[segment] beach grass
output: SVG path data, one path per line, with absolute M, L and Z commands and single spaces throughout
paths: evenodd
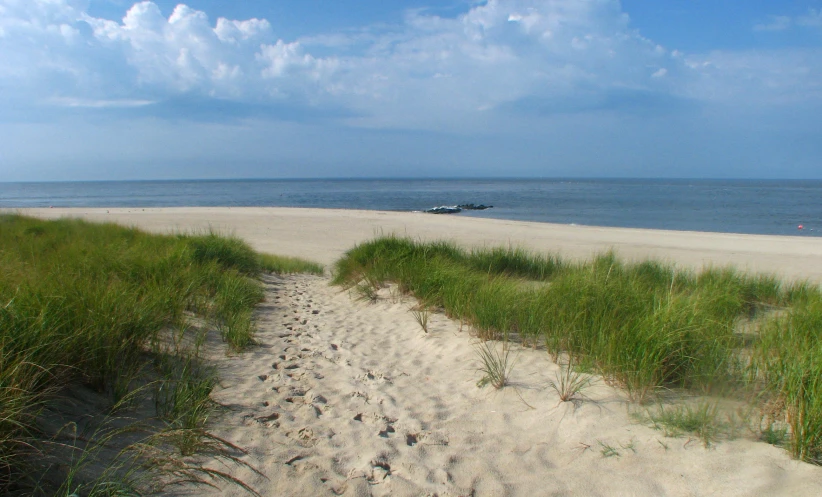
M 691 434 L 699 438 L 707 448 L 730 430 L 730 426 L 721 419 L 719 407 L 716 403 L 703 401 L 696 404 L 689 404 L 670 406 L 660 406 L 654 411 L 649 411 L 648 416 L 654 427 L 663 431 L 667 437 L 676 437 L 685 434 Z
M 585 396 L 583 392 L 591 383 L 591 377 L 574 369 L 571 360 L 561 366 L 555 375 L 555 380 L 550 380 L 548 385 L 558 396 L 560 402 L 569 402 L 580 399 Z
M 497 348 L 495 343 L 488 341 L 484 341 L 475 345 L 475 349 L 480 365 L 478 370 L 483 375 L 476 385 L 481 388 L 488 384 L 498 390 L 506 386 L 510 383 L 510 377 L 514 364 L 515 360 L 511 358 L 511 350 L 509 341 L 502 341 L 501 350 Z
M 784 406 L 784 418 L 790 430 L 788 448 L 793 455 L 801 459 L 822 462 L 822 299 L 811 296 L 809 291 L 803 291 L 798 303 L 792 307 L 791 312 L 779 316 L 769 321 L 763 328 L 753 361 L 759 375 L 773 396 L 777 397 Z
M 423 331 L 423 332 L 428 333 L 429 329 L 429 322 L 430 310 L 424 305 L 418 305 L 411 308 L 410 311 L 415 320 Z
M 335 265 L 333 283 L 353 288 L 365 281 L 372 286 L 394 281 L 401 292 L 412 295 L 430 307 L 442 309 L 449 316 L 471 325 L 481 339 L 504 338 L 544 347 L 555 359 L 561 355 L 580 367 L 601 374 L 607 382 L 622 388 L 639 404 L 657 399 L 657 393 L 678 390 L 697 393 L 745 391 L 751 398 L 781 401 L 785 406 L 783 414 L 790 431 L 788 448 L 796 458 L 818 463 L 822 454 L 822 293 L 819 288 L 806 283 L 785 283 L 771 275 L 748 274 L 729 267 L 713 267 L 697 272 L 656 261 L 626 262 L 610 251 L 583 262 L 568 261 L 553 255 L 535 255 L 516 248 L 501 248 L 466 250 L 447 242 L 421 242 L 389 235 L 359 245 L 347 252 Z M 754 323 L 745 333 L 739 332 L 742 321 Z
M 46 450 L 38 421 L 43 408 L 69 384 L 83 385 L 110 399 L 112 406 L 122 407 L 150 369 L 158 419 L 163 419 L 169 433 L 189 433 L 176 446 L 183 455 L 195 452 L 199 443 L 209 442 L 204 430 L 211 404 L 209 396 L 217 378 L 197 354 L 203 337 L 188 340 L 194 345 L 166 347 L 170 335 L 187 335 L 191 319 L 199 319 L 216 327 L 231 351 L 240 351 L 254 340 L 253 308 L 264 298 L 259 276 L 265 271 L 322 273 L 322 266 L 295 259 L 258 254 L 241 240 L 211 232 L 197 234 L 155 235 L 111 224 L 95 224 L 77 220 L 42 221 L 17 215 L 0 215 L 0 368 L 0 491 L 10 491 L 36 481 L 39 475 L 31 474 L 27 461 Z

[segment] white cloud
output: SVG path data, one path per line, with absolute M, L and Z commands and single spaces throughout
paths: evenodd
M 280 40 L 274 45 L 263 45 L 259 54 L 257 54 L 257 60 L 263 63 L 265 66 L 262 71 L 262 76 L 266 78 L 281 78 L 287 76 L 290 68 L 309 68 L 317 65 L 318 61 L 313 56 L 305 53 L 298 42 L 286 43 Z
M 656 78 L 662 78 L 666 76 L 668 72 L 669 71 L 665 68 L 660 68 L 651 75 L 651 77 Z
M 729 52 L 718 51 L 705 55 L 688 57 L 685 63 L 691 71 L 684 80 L 684 91 L 695 98 L 720 103 L 737 103 L 752 107 L 764 105 L 807 104 L 822 102 L 822 52 L 816 49 L 784 50 Z
M 181 4 L 176 7 L 168 19 L 164 18 L 155 3 L 142 1 L 130 8 L 121 23 L 84 16 L 84 20 L 92 26 L 95 38 L 113 51 L 121 53 L 138 74 L 136 83 L 144 86 L 164 88 L 179 92 L 197 91 L 214 96 L 236 97 L 244 93 L 249 82 L 259 71 L 255 63 L 254 52 L 272 36 L 268 21 L 255 19 L 240 21 L 219 18 L 213 28 L 205 13 Z
M 155 102 L 185 94 L 249 104 L 286 102 L 290 105 L 348 109 L 359 117 L 347 121 L 357 126 L 460 129 L 486 125 L 482 117 L 513 102 L 573 100 L 579 108 L 589 111 L 616 93 L 663 95 L 708 101 L 750 99 L 758 103 L 819 95 L 819 51 L 765 53 L 723 52 L 690 55 L 658 45 L 634 31 L 618 0 L 489 0 L 456 17 L 442 17 L 411 11 L 399 26 L 364 27 L 353 34 L 333 33 L 296 40 L 279 40 L 268 21 L 259 19 L 211 21 L 205 13 L 180 3 L 167 19 L 153 2 L 138 2 L 118 21 L 91 17 L 86 2 L 79 0 L 0 0 L 0 84 L 7 97 L 71 107 L 128 107 L 127 102 Z M 796 24 L 813 25 L 821 14 L 812 10 Z M 761 29 L 774 29 L 793 21 L 776 18 Z
M 141 107 L 156 103 L 156 101 L 148 100 L 123 99 L 119 100 L 96 100 L 72 98 L 59 97 L 48 100 L 46 103 L 63 107 L 76 108 L 91 108 L 95 109 L 116 108 L 130 108 Z
M 463 127 L 477 109 L 489 109 L 528 97 L 559 98 L 570 95 L 581 85 L 591 91 L 613 88 L 648 88 L 651 71 L 644 70 L 649 65 L 657 69 L 671 62 L 666 50 L 641 37 L 628 27 L 628 20 L 616 1 L 561 1 L 495 0 L 476 7 L 458 18 L 444 18 L 411 12 L 401 28 L 376 40 L 362 57 L 342 58 L 334 81 L 357 107 L 369 110 L 372 117 L 360 120 L 359 124 L 381 126 L 402 120 L 406 125 L 438 128 L 460 120 Z
M 215 32 L 220 41 L 227 42 L 238 43 L 259 36 L 263 36 L 270 31 L 271 27 L 267 20 L 252 19 L 244 21 L 230 20 L 223 18 L 219 18 L 216 25 Z

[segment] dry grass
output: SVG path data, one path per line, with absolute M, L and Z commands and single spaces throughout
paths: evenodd
M 430 310 L 426 305 L 422 304 L 418 304 L 410 309 L 410 311 L 415 320 L 419 325 L 422 330 L 426 333 L 430 330 L 428 325 L 429 321 Z

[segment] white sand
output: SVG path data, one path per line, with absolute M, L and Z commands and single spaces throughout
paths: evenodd
M 213 398 L 230 408 L 215 419 L 214 432 L 250 451 L 246 459 L 267 477 L 241 470 L 237 475 L 267 496 L 364 495 L 514 496 L 553 495 L 822 495 L 822 468 L 791 460 L 784 450 L 753 440 L 750 434 L 706 448 L 695 439 L 669 437 L 632 419 L 623 394 L 597 380 L 580 403 L 562 403 L 547 385 L 557 370 L 544 351 L 518 350 L 513 375 L 515 385 L 499 391 L 475 386 L 480 376 L 470 333 L 439 314 L 432 316 L 430 333 L 425 334 L 408 311 L 413 302 L 396 302 L 387 297 L 372 305 L 353 301 L 348 294 L 328 285 L 328 278 L 296 276 L 267 279 L 267 300 L 258 311 L 260 345 L 239 356 L 217 358 L 223 381 Z M 517 244 L 581 257 L 612 246 L 632 259 L 655 255 L 689 267 L 732 262 L 751 269 L 770 271 L 786 277 L 822 280 L 822 240 L 817 239 L 574 227 L 413 214 L 285 209 L 219 209 L 100 209 L 27 211 L 41 216 L 82 215 L 91 219 L 117 221 L 159 231 L 198 228 L 208 225 L 235 232 L 261 250 L 316 259 L 328 264 L 355 243 L 370 238 L 376 231 L 405 233 L 423 238 L 451 238 L 467 244 Z M 621 455 L 604 458 L 603 445 L 613 446 Z M 209 494 L 242 495 L 240 490 L 229 487 Z M 209 495 L 204 489 L 182 489 L 181 495 Z
M 352 301 L 349 294 L 329 286 L 326 278 L 294 276 L 268 280 L 269 301 L 260 308 L 260 346 L 240 356 L 218 359 L 223 385 L 212 397 L 231 408 L 214 423 L 215 433 L 249 450 L 248 462 L 258 468 L 268 479 L 246 471 L 236 474 L 267 496 L 373 495 L 378 496 L 503 496 L 567 495 L 604 496 L 653 495 L 684 496 L 714 495 L 729 496 L 822 495 L 822 468 L 791 460 L 784 450 L 753 440 L 750 434 L 706 448 L 699 441 L 688 437 L 671 438 L 630 418 L 629 410 L 637 410 L 621 393 L 597 380 L 580 403 L 562 403 L 547 385 L 558 369 L 544 352 L 516 348 L 513 385 L 499 391 L 475 386 L 481 376 L 469 333 L 441 315 L 433 315 L 426 335 L 408 311 L 412 302 L 393 302 L 388 293 L 375 305 Z M 242 495 L 241 491 L 229 487 L 209 495 Z M 620 456 L 603 457 L 603 444 L 613 446 Z M 190 489 L 180 495 L 204 495 L 203 489 Z
M 558 253 L 569 257 L 582 258 L 613 248 L 623 257 L 633 259 L 658 258 L 694 268 L 732 264 L 747 270 L 775 273 L 785 278 L 822 282 L 822 238 L 799 236 L 790 237 L 575 226 L 415 213 L 319 209 L 199 207 L 195 208 L 111 209 L 89 208 L 21 209 L 21 213 L 49 218 L 73 216 L 99 221 L 117 222 L 157 232 L 202 230 L 210 227 L 242 237 L 260 251 L 304 257 L 331 265 L 347 249 L 378 234 L 396 233 L 422 239 L 450 239 L 465 245 L 488 246 L 510 245 Z

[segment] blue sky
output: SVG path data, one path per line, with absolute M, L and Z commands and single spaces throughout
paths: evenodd
M 267 0 L 207 0 L 135 2 L 123 0 L 0 0 L 0 181 L 284 177 L 623 177 L 822 178 L 822 0 L 726 0 L 449 0 Z

